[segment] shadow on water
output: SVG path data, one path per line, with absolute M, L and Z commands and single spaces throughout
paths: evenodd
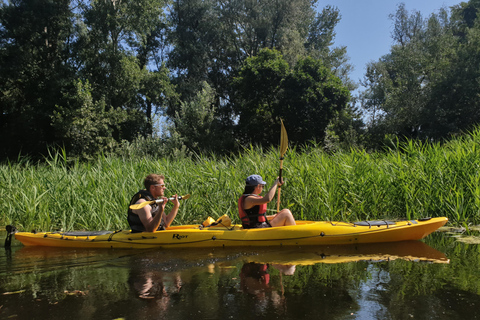
M 0 319 L 248 319 L 385 319 L 479 319 L 480 269 L 479 245 L 459 242 L 448 234 L 436 232 L 423 242 L 418 241 L 383 244 L 347 246 L 245 248 L 241 249 L 147 250 L 97 250 L 24 247 L 14 240 L 10 251 L 0 250 Z

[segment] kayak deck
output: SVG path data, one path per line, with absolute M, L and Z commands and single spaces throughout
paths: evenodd
M 345 222 L 313 221 L 297 221 L 297 225 L 278 227 L 254 229 L 243 229 L 240 225 L 207 227 L 203 228 L 196 225 L 188 225 L 172 226 L 163 231 L 135 233 L 129 231 L 105 232 L 45 232 L 41 233 L 19 232 L 15 234 L 15 238 L 27 246 L 73 247 L 80 248 L 145 248 L 216 247 L 267 246 L 312 245 L 325 245 L 346 244 L 391 242 L 413 240 L 420 240 L 444 225 L 449 220 L 443 217 L 420 220 L 410 220 L 394 222 L 390 221 L 377 221 L 349 223 Z

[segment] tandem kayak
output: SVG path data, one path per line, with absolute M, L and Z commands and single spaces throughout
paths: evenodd
M 251 229 L 244 229 L 239 225 L 225 225 L 220 224 L 210 227 L 206 227 L 195 225 L 188 225 L 172 226 L 163 231 L 134 233 L 130 231 L 62 232 L 15 232 L 15 238 L 26 246 L 70 247 L 75 248 L 182 248 L 219 247 L 274 246 L 311 245 L 336 245 L 391 242 L 414 240 L 420 240 L 444 225 L 449 220 L 445 217 L 414 220 L 396 221 L 397 222 L 383 220 L 379 221 L 345 222 L 321 221 L 297 221 L 297 225 L 267 228 Z

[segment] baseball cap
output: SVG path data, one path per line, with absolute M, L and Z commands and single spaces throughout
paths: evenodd
M 251 175 L 246 178 L 246 185 L 249 186 L 255 186 L 260 184 L 265 185 L 266 185 L 266 183 L 262 178 L 260 175 Z

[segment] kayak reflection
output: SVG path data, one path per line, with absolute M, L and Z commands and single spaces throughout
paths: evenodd
M 150 264 L 157 264 L 157 267 L 174 271 L 173 266 L 180 266 L 184 269 L 190 266 L 204 264 L 218 266 L 225 264 L 233 264 L 237 262 L 251 262 L 267 264 L 290 265 L 311 265 L 319 263 L 343 263 L 359 261 L 389 261 L 399 259 L 411 261 L 422 261 L 436 263 L 449 263 L 449 259 L 443 253 L 420 241 L 404 241 L 402 242 L 370 244 L 294 247 L 238 248 L 207 248 L 191 249 L 139 251 L 127 249 L 106 249 L 102 250 L 31 247 L 22 247 L 14 253 L 16 268 L 22 269 L 33 262 L 49 267 L 55 268 L 64 265 L 77 266 L 97 264 L 102 264 L 106 262 L 117 263 L 132 261 L 134 266 L 138 265 L 138 260 L 142 261 L 147 256 Z
M 3 318 L 14 316 L 19 319 L 26 319 L 40 307 L 49 308 L 44 318 L 61 319 L 70 314 L 85 314 L 85 319 L 153 319 L 161 317 L 171 319 L 249 319 L 252 313 L 242 310 L 251 310 L 266 319 L 280 318 L 295 319 L 300 312 L 313 318 L 345 319 L 351 314 L 373 305 L 394 312 L 405 311 L 395 309 L 396 304 L 384 304 L 385 297 L 390 297 L 403 308 L 417 299 L 433 296 L 439 301 L 448 301 L 451 295 L 443 297 L 439 293 L 447 281 L 439 280 L 439 275 L 459 267 L 459 263 L 444 265 L 450 261 L 443 253 L 420 241 L 364 245 L 245 248 L 208 248 L 171 250 L 89 249 L 26 247 L 13 246 L 10 258 L 0 259 L 2 306 Z M 415 314 L 417 319 L 425 318 L 422 309 Z M 404 297 L 401 292 L 410 292 Z
M 403 241 L 405 242 L 369 244 L 364 244 L 348 246 L 339 245 L 335 246 L 323 246 L 294 248 L 285 248 L 281 250 L 267 250 L 260 252 L 256 255 L 245 257 L 246 261 L 251 262 L 290 265 L 311 265 L 319 263 L 343 263 L 361 261 L 390 261 L 398 259 L 413 261 L 421 261 L 435 263 L 449 263 L 449 259 L 441 252 L 420 241 Z

